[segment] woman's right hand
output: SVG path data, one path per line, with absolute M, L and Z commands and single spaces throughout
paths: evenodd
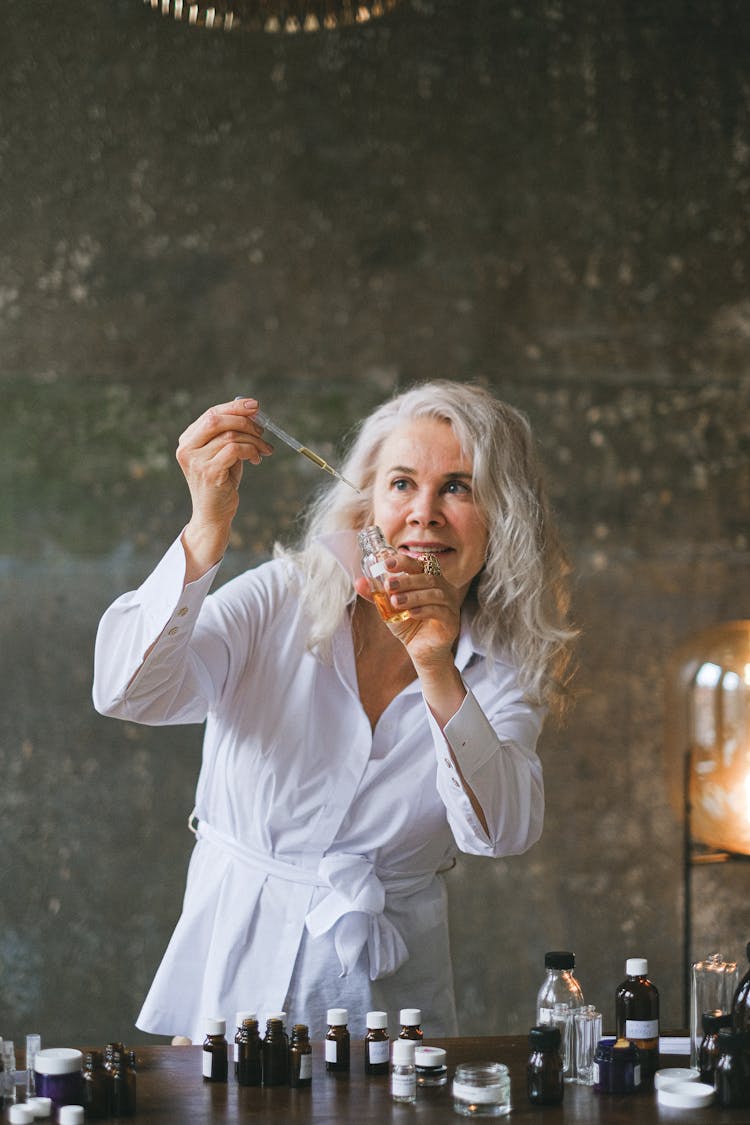
M 222 558 L 228 544 L 231 525 L 239 504 L 238 492 L 245 460 L 257 466 L 264 457 L 273 453 L 273 447 L 263 439 L 261 425 L 253 420 L 259 404 L 252 398 L 241 398 L 209 408 L 180 435 L 176 456 L 188 484 L 192 502 L 192 515 L 182 537 L 188 561 L 188 570 L 185 581 L 193 581 Z

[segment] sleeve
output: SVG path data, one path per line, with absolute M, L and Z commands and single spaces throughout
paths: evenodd
M 544 789 L 541 763 L 535 749 L 544 718 L 544 709 L 526 702 L 509 668 L 492 693 L 482 692 L 483 702 L 466 682 L 467 694 L 460 708 L 442 730 L 430 710 L 426 708 L 437 754 L 437 789 L 448 813 L 448 818 L 457 846 L 464 852 L 497 857 L 521 853 L 531 847 L 541 836 L 544 812 Z M 449 749 L 453 752 L 466 783 L 470 786 L 484 813 L 489 829 L 489 836 L 479 821 L 455 768 Z
M 204 601 L 220 565 L 214 567 L 202 577 L 184 587 L 185 557 L 182 543 L 178 538 L 138 590 L 121 595 L 104 614 L 97 632 L 94 661 L 93 703 L 99 713 L 152 725 L 202 722 L 226 675 L 229 659 L 227 644 L 217 637 L 206 637 L 198 648 L 191 643 Z

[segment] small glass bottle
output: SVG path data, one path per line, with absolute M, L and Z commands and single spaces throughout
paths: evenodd
M 615 1019 L 617 1036 L 634 1042 L 640 1054 L 641 1078 L 645 1087 L 651 1085 L 655 1074 L 659 1067 L 659 992 L 648 977 L 648 961 L 644 958 L 629 958 L 626 962 L 626 980 L 617 988 L 615 1002 Z
M 103 1052 L 94 1050 L 85 1054 L 84 1059 L 83 1082 L 83 1095 L 82 1102 L 87 1118 L 96 1119 L 104 1119 L 109 1117 L 111 1112 L 110 1104 L 110 1083 L 108 1073 L 103 1064 Z
M 733 998 L 732 1007 L 733 1025 L 735 1030 L 750 1033 L 750 967 L 737 987 Z M 748 942 L 746 948 L 747 957 L 750 962 L 750 942 Z
M 267 1020 L 266 1032 L 262 1045 L 262 1085 L 267 1086 L 278 1086 L 287 1084 L 288 1074 L 288 1040 L 285 1033 L 282 1018 L 272 1017 Z
M 390 1042 L 387 1027 L 387 1013 L 380 1011 L 372 1011 L 367 1013 L 366 1022 L 366 1032 L 364 1040 L 364 1073 L 370 1076 L 387 1075 L 389 1071 L 389 1058 Z
M 289 1086 L 297 1088 L 303 1088 L 310 1087 L 312 1082 L 312 1050 L 309 1038 L 309 1027 L 304 1024 L 297 1024 L 293 1026 L 289 1050 L 288 1066 Z
M 427 1088 L 442 1087 L 447 1084 L 447 1076 L 446 1053 L 445 1049 L 416 1043 L 415 1048 L 415 1065 L 418 1088 Z
M 135 1056 L 134 1052 L 125 1053 L 117 1051 L 113 1056 L 110 1083 L 111 1094 L 110 1109 L 113 1117 L 135 1116 L 136 1111 L 136 1085 Z
M 742 1108 L 750 1105 L 750 1068 L 744 1051 L 745 1041 L 745 1033 L 729 1028 L 722 1028 L 718 1033 L 718 1054 L 714 1074 L 714 1083 L 717 1103 L 723 1108 Z
M 328 1029 L 325 1039 L 325 1063 L 327 1071 L 342 1072 L 348 1072 L 350 1068 L 350 1034 L 348 1028 L 348 1013 L 346 1009 L 340 1008 L 328 1009 L 327 1015 Z
M 415 1062 L 415 1054 L 416 1044 L 414 1040 L 399 1038 L 393 1042 L 392 1049 L 390 1084 L 391 1097 L 394 1102 L 409 1104 L 416 1102 L 416 1094 L 417 1084 Z
M 625 1039 L 618 1039 L 613 1043 L 610 1068 L 609 1092 L 615 1094 L 628 1094 L 633 1093 L 641 1087 L 642 1079 L 642 1071 L 639 1048 L 632 1041 Z
M 536 1011 L 536 1025 L 553 1024 L 555 1004 L 564 1002 L 572 1011 L 583 1006 L 584 998 L 580 984 L 575 976 L 575 953 L 568 951 L 550 951 L 545 954 L 545 978 L 537 994 Z
M 596 1093 L 610 1093 L 611 1068 L 613 1051 L 615 1041 L 615 1037 L 606 1037 L 599 1040 L 595 1049 L 593 1067 L 593 1085 Z
M 0 1039 L 0 1110 L 4 1104 L 10 1106 L 16 1101 L 16 1090 L 15 1079 L 16 1061 L 14 1041 Z
M 27 1100 L 33 1097 L 36 1093 L 35 1084 L 35 1080 L 34 1061 L 38 1052 L 41 1048 L 41 1037 L 38 1033 L 26 1034 L 26 1049 L 25 1053 L 26 1073 L 26 1096 Z
M 716 1009 L 702 1014 L 702 1020 L 703 1036 L 698 1049 L 697 1064 L 700 1071 L 700 1081 L 710 1085 L 714 1085 L 714 1074 L 719 1050 L 718 1033 L 721 1029 L 732 1026 L 732 1015 Z
M 398 569 L 389 571 L 385 562 L 390 559 L 399 560 L 399 555 L 395 548 L 386 542 L 381 529 L 376 525 L 370 525 L 358 533 L 358 541 L 362 552 L 361 569 L 369 581 L 373 600 L 383 620 L 395 622 L 409 619 L 409 610 L 397 610 L 392 606 L 389 593 L 384 580 L 389 573 L 396 574 Z
M 543 1105 L 559 1104 L 562 1100 L 564 1092 L 564 1070 L 560 1047 L 561 1040 L 559 1028 L 547 1025 L 533 1027 L 529 1034 L 530 1053 L 526 1067 L 528 1099 L 534 1104 Z
M 226 1029 L 226 1020 L 217 1018 L 208 1018 L 205 1025 L 206 1033 L 203 1044 L 202 1063 L 203 1078 L 207 1081 L 222 1083 L 228 1082 L 228 1045 L 225 1037 Z
M 423 1038 L 423 1032 L 421 1026 L 422 1013 L 420 1009 L 411 1009 L 405 1008 L 400 1010 L 399 1019 L 401 1027 L 399 1038 L 402 1039 L 413 1040 L 417 1042 L 422 1042 Z
M 239 1043 L 236 1044 L 238 1052 L 237 1067 L 237 1083 L 242 1086 L 260 1086 L 262 1082 L 262 1048 L 257 1019 L 253 1016 L 244 1017 L 239 1033 Z
M 257 1013 L 248 1010 L 246 1011 L 238 1011 L 236 1014 L 236 1030 L 234 1038 L 233 1057 L 235 1078 L 238 1078 L 239 1046 L 242 1034 L 244 1021 L 247 1019 L 253 1019 L 257 1020 Z

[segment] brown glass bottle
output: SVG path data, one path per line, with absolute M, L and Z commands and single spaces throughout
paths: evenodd
M 108 1072 L 112 1070 L 114 1055 L 117 1052 L 124 1053 L 125 1048 L 122 1042 L 116 1041 L 111 1041 L 106 1044 L 104 1052 L 104 1058 L 103 1065 Z
M 327 1013 L 328 1029 L 325 1039 L 325 1063 L 327 1071 L 340 1072 L 348 1072 L 350 1068 L 350 1034 L 348 1030 L 348 1013 L 346 1009 L 329 1009 Z
M 700 1080 L 710 1085 L 714 1085 L 714 1074 L 719 1051 L 718 1032 L 725 1027 L 731 1027 L 732 1017 L 730 1013 L 725 1013 L 718 1009 L 703 1013 L 702 1018 L 703 1037 L 698 1050 L 697 1064 L 700 1071 Z
M 530 1055 L 527 1064 L 527 1092 L 529 1100 L 534 1104 L 541 1105 L 559 1104 L 563 1100 L 564 1090 L 564 1069 L 560 1049 L 561 1037 L 559 1028 L 551 1025 L 542 1025 L 532 1028 L 529 1034 Z
M 380 1011 L 367 1012 L 366 1022 L 367 1026 L 364 1042 L 364 1073 L 371 1076 L 384 1075 L 389 1074 L 389 1060 L 390 1044 L 387 1026 L 387 1013 Z
M 110 1117 L 110 1084 L 109 1075 L 103 1064 L 103 1055 L 101 1051 L 95 1050 L 84 1055 L 83 1085 L 83 1105 L 87 1119 L 104 1119 Z
M 206 1034 L 203 1045 L 202 1056 L 203 1077 L 205 1081 L 224 1083 L 228 1081 L 228 1045 L 225 1037 L 226 1023 L 224 1019 L 207 1019 L 206 1024 Z
M 733 1026 L 736 1031 L 750 1033 L 750 968 L 740 982 L 735 992 L 732 1005 Z M 748 942 L 746 948 L 747 957 L 750 962 L 750 942 Z
M 309 1038 L 309 1030 L 307 1025 L 297 1024 L 293 1027 L 289 1050 L 289 1061 L 288 1065 L 289 1085 L 296 1088 L 303 1088 L 311 1086 L 312 1078 L 312 1050 Z
M 262 1085 L 267 1086 L 278 1086 L 287 1084 L 288 1068 L 288 1043 L 281 1018 L 272 1018 L 267 1021 L 266 1033 L 262 1043 Z
M 616 1027 L 617 1037 L 634 1042 L 639 1050 L 642 1086 L 650 1085 L 659 1066 L 659 992 L 648 978 L 648 961 L 642 958 L 630 958 L 626 963 L 627 979 L 617 988 L 615 1001 Z
M 420 1009 L 401 1009 L 399 1018 L 401 1026 L 401 1030 L 399 1034 L 399 1039 L 408 1039 L 420 1042 L 423 1040 L 423 1032 L 421 1026 L 421 1021 L 422 1015 Z
M 242 1086 L 260 1086 L 262 1082 L 262 1048 L 257 1019 L 253 1017 L 244 1018 L 235 1040 L 237 1049 L 236 1075 L 238 1084 Z
M 111 1096 L 110 1109 L 113 1117 L 135 1116 L 136 1111 L 136 1086 L 135 1055 L 133 1051 L 127 1055 L 123 1052 L 116 1051 L 113 1056 L 111 1075 Z
M 745 1037 L 743 1032 L 728 1028 L 722 1028 L 718 1033 L 718 1055 L 714 1075 L 714 1083 L 717 1104 L 723 1108 L 745 1108 L 750 1106 L 750 1063 L 745 1054 Z
M 256 1013 L 251 1011 L 239 1011 L 236 1017 L 236 1030 L 234 1038 L 234 1048 L 233 1052 L 234 1070 L 235 1079 L 238 1077 L 239 1045 L 243 1030 L 243 1024 L 246 1019 L 257 1019 Z

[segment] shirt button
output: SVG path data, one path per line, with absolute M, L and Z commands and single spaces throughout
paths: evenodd
M 177 616 L 183 617 L 189 612 L 188 607 L 184 606 L 178 610 Z
M 177 627 L 173 627 L 167 631 L 169 636 L 173 636 L 179 632 L 177 631 L 179 631 Z
M 444 761 L 445 764 L 448 769 L 452 769 L 453 768 L 451 760 L 449 758 L 445 758 Z
M 455 777 L 451 779 L 455 787 L 460 787 L 460 783 Z

